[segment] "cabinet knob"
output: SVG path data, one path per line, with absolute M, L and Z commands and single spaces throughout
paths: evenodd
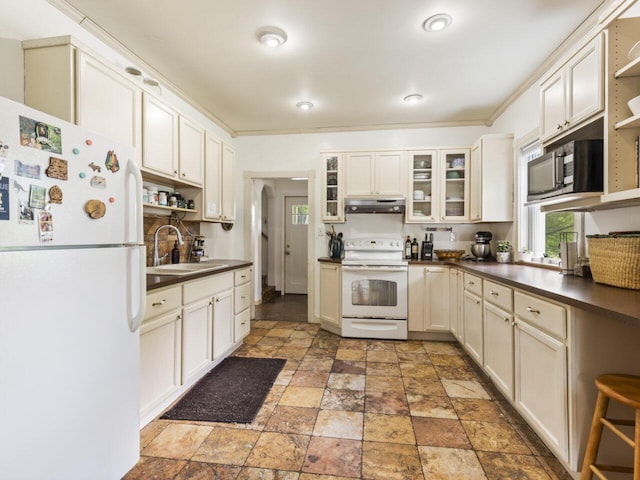
M 220 302 L 222 300 L 220 298 L 216 297 L 215 300 L 216 303 Z
M 509 323 L 509 318 L 505 317 L 504 320 L 505 323 Z
M 481 303 L 480 302 L 479 300 L 475 300 L 475 304 L 477 305 Z
M 471 281 L 468 281 L 467 284 L 470 285 L 475 285 L 475 282 Z
M 564 126 L 569 126 L 570 124 L 570 123 L 568 120 L 564 122 Z
M 561 124 L 558 124 L 557 126 L 557 130 L 562 130 L 562 128 L 563 128 Z
M 538 314 L 542 313 L 540 311 L 540 310 L 534 308 L 529 306 L 527 306 L 527 311 L 531 313 Z
M 490 291 L 490 294 L 493 296 L 498 297 L 499 295 L 499 293 L 494 291 Z
M 182 175 L 182 177 L 186 177 L 186 173 L 183 172 Z
M 156 302 L 152 303 L 153 308 L 154 307 L 164 305 L 166 303 L 166 299 L 162 299 L 160 302 Z
M 177 175 L 178 173 L 177 169 L 176 171 L 175 169 L 173 173 Z

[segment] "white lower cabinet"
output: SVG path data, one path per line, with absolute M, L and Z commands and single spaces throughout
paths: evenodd
M 566 311 L 564 307 L 535 297 L 516 292 L 515 297 L 515 405 L 520 412 L 553 451 L 564 461 L 568 461 L 569 440 L 568 395 L 568 348 L 566 344 Z M 527 317 L 531 317 L 531 321 L 527 321 Z
M 449 285 L 450 283 L 449 294 L 450 310 L 449 314 L 450 318 L 450 328 L 451 332 L 461 344 L 464 344 L 463 304 L 464 292 L 464 273 L 458 269 L 452 268 L 450 270 Z
M 146 315 L 140 330 L 140 415 L 142 425 L 148 423 L 209 370 L 237 347 L 249 331 L 250 325 L 249 297 L 251 288 L 249 267 L 230 272 L 219 273 L 166 288 L 148 291 L 146 301 Z
M 333 331 L 341 328 L 341 269 L 340 265 L 329 263 L 323 263 L 321 262 L 319 266 L 320 272 L 320 308 L 320 319 L 323 326 L 333 327 Z
M 146 315 L 140 329 L 140 407 L 141 417 L 146 416 L 179 390 L 181 378 L 181 345 L 182 319 L 180 307 L 180 287 L 171 287 L 166 289 L 150 292 L 147 296 Z
M 440 266 L 409 266 L 409 293 L 408 330 L 420 332 L 450 332 L 450 311 L 449 296 L 450 292 L 449 277 L 449 268 Z
M 484 366 L 485 370 L 495 384 L 509 400 L 513 400 L 513 364 L 514 358 L 512 314 L 493 305 L 485 299 L 484 304 Z
M 212 302 L 213 314 L 213 348 L 212 352 L 213 360 L 217 360 L 227 353 L 231 347 L 235 343 L 234 336 L 234 325 L 233 300 L 233 289 L 230 288 L 215 295 Z
M 464 337 L 464 346 L 467 352 L 479 365 L 483 366 L 483 316 L 482 299 L 468 290 L 464 290 L 464 295 L 463 308 Z
M 514 398 L 513 385 L 514 372 L 513 301 L 513 289 L 485 279 L 483 283 L 483 318 L 484 340 L 484 369 L 496 385 L 511 402 Z
M 235 272 L 234 279 L 234 341 L 237 342 L 241 341 L 245 336 L 249 334 L 250 328 L 251 282 L 250 281 L 251 269 L 247 268 Z
M 183 383 L 188 383 L 191 379 L 199 374 L 202 369 L 207 367 L 212 359 L 212 350 L 211 346 L 212 336 L 212 306 L 210 298 L 206 298 L 183 307 L 182 312 L 182 379 Z

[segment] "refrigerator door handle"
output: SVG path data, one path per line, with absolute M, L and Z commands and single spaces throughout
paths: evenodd
M 125 243 L 128 245 L 144 245 L 143 224 L 142 193 L 143 182 L 140 170 L 138 166 L 133 160 L 128 160 L 127 167 L 125 185 L 125 219 Z
M 145 315 L 146 281 L 146 258 L 144 246 L 133 246 L 127 248 L 127 313 L 130 332 L 136 332 L 139 328 Z

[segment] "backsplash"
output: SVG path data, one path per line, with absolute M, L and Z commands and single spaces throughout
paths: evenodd
M 144 215 L 144 241 L 146 249 L 147 266 L 152 266 L 153 261 L 154 235 L 157 229 L 163 225 L 171 224 L 178 228 L 183 237 L 184 245 L 179 245 L 180 253 L 180 262 L 184 263 L 189 261 L 189 254 L 193 240 L 193 235 L 200 235 L 200 223 L 196 222 L 182 221 L 179 225 L 168 217 L 162 217 L 150 216 Z M 170 263 L 170 256 L 172 250 L 177 237 L 174 231 L 169 229 L 163 229 L 158 236 L 158 252 L 160 257 L 166 253 L 169 254 L 169 257 L 162 260 L 161 264 Z

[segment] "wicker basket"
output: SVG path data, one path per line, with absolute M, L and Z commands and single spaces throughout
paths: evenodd
M 622 234 L 618 235 L 587 235 L 589 250 L 590 268 L 595 282 L 631 289 L 640 289 L 640 234 Z

